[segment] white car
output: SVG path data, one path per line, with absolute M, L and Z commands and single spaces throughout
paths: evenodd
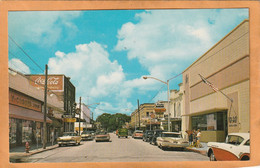
M 159 148 L 161 148 L 163 150 L 167 148 L 178 148 L 183 149 L 189 145 L 187 140 L 186 142 L 186 140 L 182 138 L 182 134 L 177 132 L 162 132 L 161 136 L 157 137 L 156 141 Z
M 250 158 L 250 134 L 248 133 L 232 133 L 228 135 L 225 142 L 224 143 L 214 142 L 208 142 L 207 156 L 209 157 L 210 161 L 222 161 L 241 160 L 249 160 Z

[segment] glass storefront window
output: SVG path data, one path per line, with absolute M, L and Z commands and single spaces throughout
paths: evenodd
M 31 142 L 32 138 L 32 121 L 23 120 L 22 123 L 22 142 L 24 143 L 28 141 L 29 142 Z
M 196 129 L 195 130 L 199 129 L 205 131 L 223 131 L 224 129 L 224 122 L 225 112 L 215 112 L 217 113 L 212 113 L 203 115 L 195 116 L 191 118 L 192 120 L 192 129 Z
M 9 123 L 9 144 L 15 144 L 16 142 L 16 130 L 17 128 L 16 119 L 12 118 L 8 119 L 10 120 Z

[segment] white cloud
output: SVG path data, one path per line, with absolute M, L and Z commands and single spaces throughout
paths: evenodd
M 19 59 L 14 58 L 10 60 L 9 61 L 9 67 L 16 70 L 21 72 L 22 73 L 26 74 L 30 74 L 30 70 L 28 66 L 25 64 Z
M 151 10 L 136 14 L 136 18 L 139 21 L 135 24 L 130 22 L 123 24 L 117 35 L 118 41 L 114 49 L 117 51 L 127 51 L 127 55 L 128 59 L 138 59 L 141 65 L 149 71 L 150 75 L 161 79 L 166 80 L 181 72 L 190 64 L 204 53 L 219 40 L 223 37 L 243 20 L 248 17 L 248 10 L 244 9 L 214 10 L 197 10 Z
M 79 11 L 68 11 L 64 12 L 60 11 L 36 11 L 38 12 L 30 11 L 25 11 L 19 12 L 8 12 L 9 35 L 15 38 L 19 42 L 21 46 L 24 42 L 34 43 L 40 46 L 50 46 L 56 43 L 61 37 L 63 31 L 66 31 L 66 38 L 68 38 L 78 31 L 77 27 L 72 23 L 72 20 L 80 16 L 81 12 Z
M 76 46 L 76 51 L 67 54 L 60 51 L 56 52 L 56 56 L 49 59 L 48 66 L 49 64 L 49 72 L 52 73 L 57 74 L 61 73 L 71 77 L 71 80 L 76 87 L 77 96 L 84 96 L 86 101 L 88 99 L 87 96 L 92 98 L 91 103 L 100 100 L 97 98 L 110 98 L 117 99 L 119 103 L 125 99 L 120 97 L 120 93 L 123 89 L 123 84 L 125 80 L 125 75 L 122 66 L 116 61 L 110 61 L 108 52 L 105 50 L 105 46 L 99 44 L 95 42 L 92 42 L 88 44 L 81 44 Z

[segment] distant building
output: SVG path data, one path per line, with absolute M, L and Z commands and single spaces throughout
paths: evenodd
M 79 131 L 79 118 L 80 120 L 80 132 L 81 132 L 88 129 L 93 129 L 93 127 L 90 122 L 91 120 L 91 112 L 87 105 L 86 106 L 83 102 L 81 105 L 81 115 L 76 114 L 77 122 L 75 122 L 75 131 Z M 77 104 L 77 108 L 79 108 L 79 104 Z
M 170 114 L 171 120 L 171 127 L 172 125 L 171 131 L 178 132 L 182 131 L 182 114 L 184 110 L 184 88 L 182 83 L 180 83 L 179 86 L 179 90 L 171 90 L 170 93 L 170 106 L 171 116 Z M 185 132 L 182 133 L 185 135 Z
M 183 73 L 183 83 L 185 92 L 184 101 L 183 130 L 200 129 L 202 134 L 201 140 L 202 142 L 215 141 L 224 141 L 226 134 L 236 132 L 249 132 L 250 128 L 249 115 L 249 82 L 250 78 L 249 73 L 250 69 L 249 68 L 250 57 L 249 48 L 249 20 L 245 20 L 235 28 L 209 50 L 186 69 Z M 215 92 L 210 86 L 203 82 L 201 78 L 198 74 L 200 74 L 215 86 L 219 91 Z

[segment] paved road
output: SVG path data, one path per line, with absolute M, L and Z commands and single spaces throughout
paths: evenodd
M 140 162 L 145 161 L 149 162 L 154 161 L 208 161 L 207 157 L 200 154 L 188 151 L 172 151 L 170 150 L 164 151 L 160 149 L 156 146 L 151 145 L 146 142 L 144 142 L 140 139 L 134 139 L 130 137 L 126 138 L 117 138 L 115 134 L 110 134 L 111 136 L 112 142 L 105 142 L 85 141 L 81 142 L 81 145 L 77 146 L 69 146 L 61 147 L 48 151 L 30 156 L 25 162 L 48 162 L 46 163 L 55 162 Z

